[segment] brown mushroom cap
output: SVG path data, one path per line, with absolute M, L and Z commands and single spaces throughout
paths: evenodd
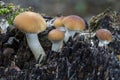
M 96 35 L 98 38 L 98 39 L 103 41 L 106 40 L 110 42 L 112 41 L 112 34 L 109 30 L 105 29 L 100 29 L 96 31 Z
M 80 31 L 85 29 L 86 27 L 85 28 L 85 23 L 83 19 L 80 17 L 75 15 L 72 15 L 64 17 L 63 22 L 64 26 L 70 30 L 79 30 Z
M 64 26 L 62 22 L 62 21 L 64 17 L 62 15 L 61 17 L 57 17 L 53 23 L 53 24 L 56 28 L 59 27 L 63 27 Z
M 48 39 L 52 41 L 57 41 L 65 39 L 64 38 L 64 32 L 61 31 L 57 29 L 55 29 L 51 30 L 48 34 Z
M 43 17 L 39 14 L 34 12 L 27 11 L 27 12 L 20 13 L 20 14 L 15 17 L 14 22 L 15 27 L 22 31 L 22 32 L 31 33 L 38 33 L 43 32 L 46 28 L 46 22 Z

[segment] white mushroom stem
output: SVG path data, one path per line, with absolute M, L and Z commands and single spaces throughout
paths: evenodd
M 63 45 L 63 40 L 59 41 L 52 41 L 52 49 L 51 50 L 56 52 L 60 52 Z
M 106 46 L 108 46 L 106 45 L 110 43 L 109 42 L 105 40 L 105 41 L 100 40 L 98 45 L 99 47 Z
M 55 28 L 57 29 L 64 32 L 65 34 L 66 31 L 64 27 L 57 27 L 59 28 Z
M 27 42 L 36 60 L 38 60 L 38 59 L 41 54 L 41 57 L 39 61 L 40 62 L 43 58 L 44 56 L 45 58 L 45 52 L 42 47 L 39 41 L 37 34 L 34 34 L 26 33 Z
M 66 29 L 64 41 L 67 42 L 71 36 L 73 38 L 76 32 L 77 31 L 68 30 Z
M 66 30 L 64 40 L 66 43 L 69 39 L 70 35 L 68 31 L 69 30 Z
M 71 37 L 73 38 L 75 34 L 77 31 L 74 31 L 70 30 L 68 31 Z

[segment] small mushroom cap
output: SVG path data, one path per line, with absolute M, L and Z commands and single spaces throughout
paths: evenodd
M 85 23 L 83 19 L 80 17 L 75 15 L 72 15 L 64 17 L 63 22 L 64 26 L 68 29 L 70 30 L 74 30 L 81 31 L 86 29 Z
M 62 21 L 64 17 L 62 15 L 61 17 L 57 17 L 53 23 L 53 24 L 56 28 L 59 27 L 63 27 L 64 26 L 62 22 Z
M 21 13 L 15 17 L 14 22 L 15 27 L 17 28 L 23 32 L 30 33 L 38 33 L 43 32 L 46 28 L 46 22 L 43 17 L 39 14 L 34 12 L 27 11 L 22 13 Z
M 51 30 L 48 34 L 48 39 L 52 41 L 57 41 L 65 39 L 64 38 L 64 32 L 61 31 L 57 29 L 55 29 Z
M 112 34 L 109 30 L 105 29 L 100 29 L 96 31 L 96 36 L 97 36 L 99 40 L 105 41 L 105 40 L 109 42 L 113 41 L 112 40 Z

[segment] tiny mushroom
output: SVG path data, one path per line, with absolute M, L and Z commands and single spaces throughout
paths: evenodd
M 99 42 L 98 46 L 102 47 L 103 46 L 107 46 L 107 43 L 108 45 L 111 41 L 112 43 L 112 34 L 109 30 L 105 29 L 100 29 L 96 31 L 96 36 L 99 40 Z
M 61 31 L 65 32 L 65 28 L 63 22 L 62 21 L 64 17 L 62 16 L 55 18 L 54 23 L 53 21 L 53 26 L 57 29 L 61 30 Z
M 37 34 L 42 32 L 46 30 L 46 23 L 43 17 L 39 14 L 34 12 L 28 11 L 21 13 L 15 17 L 14 22 L 15 27 L 19 29 L 20 30 L 25 33 L 27 40 L 27 42 L 36 60 L 38 60 L 38 58 L 40 63 L 46 55 L 44 50 L 43 49 L 39 41 Z M 40 59 L 39 58 L 40 56 Z
M 60 52 L 63 45 L 64 36 L 64 32 L 61 31 L 57 29 L 55 29 L 51 30 L 48 34 L 48 38 L 52 43 L 52 49 L 51 50 L 53 51 Z
M 64 17 L 62 21 L 66 29 L 65 37 L 64 41 L 67 42 L 68 41 L 70 36 L 73 38 L 76 32 L 80 33 L 82 31 L 86 29 L 85 21 L 80 17 L 75 15 L 70 15 L 65 17 Z

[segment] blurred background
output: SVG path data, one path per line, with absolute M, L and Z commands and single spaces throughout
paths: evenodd
M 88 18 L 94 15 L 98 14 L 102 12 L 108 8 L 110 7 L 114 10 L 120 10 L 120 0 L 1 0 L 8 3 L 13 3 L 17 5 L 20 5 L 22 7 L 29 7 L 29 6 L 33 7 L 34 11 L 42 13 L 44 13 L 49 16 L 65 15 L 75 14 L 81 16 L 85 18 Z

